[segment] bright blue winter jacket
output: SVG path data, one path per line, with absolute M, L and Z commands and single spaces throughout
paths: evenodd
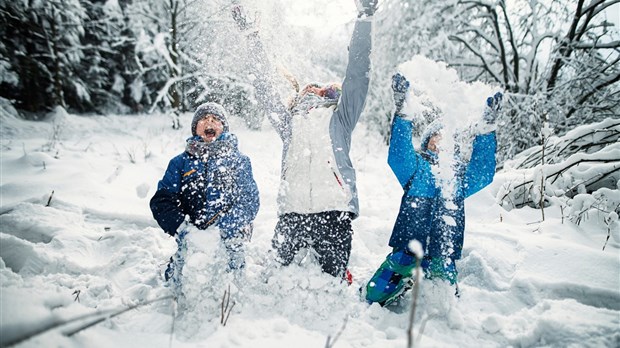
M 455 260 L 460 258 L 463 244 L 465 220 L 464 199 L 477 192 L 492 182 L 496 165 L 495 155 L 496 149 L 496 137 L 494 132 L 475 136 L 471 158 L 468 163 L 461 163 L 456 170 L 456 191 L 451 204 L 446 205 L 446 201 L 436 183 L 431 167 L 432 155 L 419 153 L 414 150 L 412 139 L 412 122 L 396 116 L 393 124 L 388 159 L 388 163 L 402 186 L 405 190 L 398 215 L 389 243 L 392 248 L 405 249 L 411 240 L 417 240 L 421 243 L 427 257 L 446 257 Z
M 222 238 L 241 237 L 242 229 L 253 221 L 259 209 L 259 195 L 257 186 L 254 180 L 250 160 L 238 150 L 236 137 L 229 133 L 223 133 L 214 143 L 210 144 L 208 153 L 198 156 L 187 151 L 173 158 L 170 162 L 163 178 L 159 182 L 157 191 L 149 203 L 154 217 L 165 232 L 174 236 L 187 215 L 190 223 L 201 229 L 205 229 L 214 223 L 219 227 Z

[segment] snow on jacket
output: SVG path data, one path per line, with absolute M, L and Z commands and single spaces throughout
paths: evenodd
M 315 213 L 333 210 L 352 212 L 355 219 L 359 212 L 355 173 L 350 157 L 351 136 L 364 107 L 369 84 L 369 80 L 372 22 L 368 19 L 358 19 L 355 25 L 349 49 L 348 64 L 340 98 L 337 105 L 333 107 L 312 109 L 308 114 L 291 114 L 283 104 L 273 85 L 269 71 L 269 64 L 261 43 L 256 35 L 250 34 L 250 51 L 256 62 L 252 66 L 257 97 L 283 142 L 281 185 L 278 198 L 279 214 L 292 213 Z
M 187 215 L 190 222 L 200 229 L 205 229 L 213 223 L 217 225 L 223 238 L 240 237 L 241 229 L 253 221 L 259 209 L 259 196 L 257 186 L 254 180 L 249 158 L 238 151 L 236 136 L 224 132 L 217 140 L 209 144 L 204 143 L 196 136 L 189 139 L 186 151 L 171 160 L 163 178 L 159 182 L 157 191 L 149 203 L 154 217 L 162 229 L 173 236 Z M 194 150 L 197 145 L 202 149 L 201 155 Z
M 393 125 L 388 158 L 388 163 L 405 191 L 398 216 L 389 243 L 391 247 L 402 249 L 407 247 L 410 241 L 415 239 L 422 243 L 426 256 L 437 257 L 441 256 L 460 259 L 463 244 L 465 220 L 464 199 L 477 192 L 492 182 L 495 172 L 496 132 L 478 135 L 474 139 L 471 157 L 467 163 L 460 163 L 456 169 L 456 190 L 451 200 L 447 200 L 443 197 L 440 185 L 436 181 L 431 167 L 432 155 L 415 152 L 412 141 L 413 123 L 396 116 Z

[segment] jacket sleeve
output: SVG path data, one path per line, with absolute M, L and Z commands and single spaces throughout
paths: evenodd
M 497 145 L 495 132 L 485 134 L 477 135 L 474 140 L 471 158 L 467 165 L 463 183 L 464 193 L 464 197 L 468 197 L 481 190 L 492 182 L 495 174 L 496 162 L 495 158 Z
M 167 233 L 173 236 L 176 234 L 178 228 L 185 219 L 185 215 L 182 211 L 181 204 L 179 197 L 181 180 L 181 172 L 182 168 L 181 164 L 182 158 L 176 157 L 170 161 L 164 176 L 158 183 L 158 189 L 150 201 L 150 206 L 153 216 L 163 230 Z
M 336 110 L 339 119 L 350 134 L 351 134 L 357 123 L 364 108 L 369 85 L 370 61 L 372 42 L 371 34 L 372 30 L 372 25 L 371 18 L 356 20 L 349 48 L 348 63 L 345 77 L 342 87 L 342 94 Z
M 419 155 L 415 152 L 412 141 L 412 134 L 413 126 L 412 122 L 399 117 L 394 117 L 390 142 L 388 157 L 388 163 L 403 188 L 405 187 L 415 172 L 418 165 Z
M 255 76 L 253 83 L 256 93 L 256 97 L 259 104 L 265 112 L 271 124 L 282 139 L 290 139 L 291 133 L 291 115 L 281 101 L 281 97 L 274 87 L 271 71 L 271 66 L 257 32 L 248 35 L 248 43 L 251 63 L 249 72 Z
M 246 226 L 252 222 L 256 216 L 260 205 L 258 188 L 254 179 L 250 159 L 245 156 L 241 156 L 239 162 L 236 178 L 237 186 L 236 198 L 230 209 L 217 221 L 223 238 L 228 238 L 239 237 L 237 234 Z

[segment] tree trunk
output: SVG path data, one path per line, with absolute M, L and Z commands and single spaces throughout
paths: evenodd
M 54 83 L 54 105 L 59 106 L 66 108 L 64 97 L 63 85 L 62 81 L 61 62 L 59 53 L 58 44 L 59 37 L 56 22 L 57 17 L 55 8 L 51 5 L 52 15 L 50 19 L 51 39 L 51 54 L 53 61 L 53 69 L 54 73 L 53 77 Z
M 171 35 L 170 52 L 171 60 L 173 64 L 170 68 L 170 78 L 174 80 L 178 79 L 179 75 L 179 69 L 178 64 L 179 64 L 178 41 L 178 29 L 177 25 L 178 17 L 178 8 L 179 2 L 174 0 L 170 0 L 171 26 Z M 172 108 L 177 112 L 179 111 L 182 103 L 181 96 L 179 89 L 179 81 L 175 81 L 170 88 L 170 99 Z

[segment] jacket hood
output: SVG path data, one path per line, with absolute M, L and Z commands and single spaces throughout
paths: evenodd
M 421 145 L 420 147 L 422 152 L 427 152 L 428 148 L 428 144 L 432 136 L 438 133 L 442 130 L 444 126 L 440 120 L 435 120 L 428 125 L 422 134 L 421 139 Z

